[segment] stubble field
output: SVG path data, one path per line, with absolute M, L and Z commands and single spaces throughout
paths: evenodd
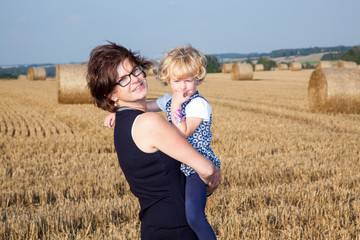
M 307 99 L 307 90 L 311 69 L 297 72 L 285 71 L 255 72 L 253 81 L 232 81 L 229 74 L 209 74 L 198 90 L 207 98 L 213 109 L 213 137 L 212 148 L 222 163 L 223 183 L 208 200 L 206 211 L 208 219 L 220 240 L 231 239 L 360 239 L 360 114 L 316 114 L 309 111 Z M 11 80 L 0 80 L 0 239 L 139 239 L 138 203 L 131 193 L 119 166 L 113 144 L 112 131 L 101 126 L 106 113 L 91 104 L 73 105 L 57 104 L 56 81 L 50 79 L 43 81 Z M 151 99 L 159 97 L 165 92 L 170 92 L 169 88 L 164 88 L 152 77 L 148 77 Z

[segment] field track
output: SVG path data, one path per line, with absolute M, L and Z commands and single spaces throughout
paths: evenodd
M 253 81 L 232 81 L 229 74 L 209 74 L 198 90 L 210 103 L 213 109 L 213 137 L 212 146 L 215 154 L 221 159 L 223 183 L 208 200 L 206 211 L 208 219 L 220 240 L 231 239 L 360 239 L 360 114 L 312 113 L 309 109 L 307 99 L 307 87 L 312 70 L 296 71 L 275 71 L 255 72 Z M 10 80 L 0 79 L 0 239 L 139 239 L 138 203 L 131 193 L 118 164 L 114 148 L 112 131 L 102 126 L 106 113 L 90 104 L 58 105 L 56 83 L 52 78 L 44 81 Z M 162 87 L 151 75 L 148 79 L 150 100 L 171 92 L 168 87 Z

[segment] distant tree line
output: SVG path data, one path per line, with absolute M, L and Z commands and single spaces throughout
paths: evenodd
M 246 54 L 236 53 L 225 53 L 221 54 L 213 54 L 210 56 L 215 56 L 220 59 L 226 59 L 243 58 L 252 58 L 265 57 L 271 55 L 268 53 L 250 53 Z
M 324 54 L 321 58 L 320 60 L 324 61 L 328 61 L 337 60 L 341 59 L 341 58 L 344 53 L 326 53 L 328 54 Z
M 251 53 L 247 54 L 235 53 L 213 54 L 211 55 L 220 58 L 218 59 L 237 58 L 250 58 L 254 57 L 256 58 L 263 57 L 276 58 L 280 57 L 299 56 L 306 56 L 311 54 L 327 52 L 339 52 L 343 53 L 347 51 L 353 47 L 354 46 L 338 46 L 334 47 L 319 47 L 307 48 L 289 49 L 285 49 L 275 50 L 269 53 Z
M 360 64 L 360 46 L 357 46 L 353 48 L 346 52 L 342 55 L 341 60 L 348 61 L 352 61 L 358 63 L 356 64 Z
M 352 61 L 358 63 L 356 64 L 360 64 L 360 46 L 356 46 L 343 53 L 332 53 L 324 54 L 321 59 L 321 60 L 325 61 L 325 60 L 329 61 L 333 60 L 337 60 Z
M 353 47 L 340 46 L 336 46 L 338 47 L 325 47 L 321 48 L 317 47 L 311 48 L 291 49 L 287 49 L 275 50 L 270 53 L 269 57 L 272 58 L 284 57 L 295 56 L 306 56 L 311 54 L 327 52 L 345 52 Z
M 27 73 L 27 67 L 15 67 L 13 68 L 1 68 L 0 71 L 0 78 L 15 79 L 19 78 L 18 77 L 18 75 L 26 75 Z
M 29 67 L 27 66 L 18 66 L 20 67 L 4 68 L 0 68 L 0 78 L 13 79 L 17 79 L 18 77 L 18 75 L 27 75 L 27 72 Z M 54 66 L 50 66 L 48 67 L 44 67 L 46 72 L 46 76 L 49 77 L 55 77 L 56 73 L 56 67 Z M 38 65 L 37 65 L 37 67 L 42 67 Z M 32 65 L 31 67 L 33 67 Z

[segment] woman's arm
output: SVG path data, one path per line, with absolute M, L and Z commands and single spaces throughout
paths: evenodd
M 221 176 L 219 170 L 211 161 L 200 154 L 188 143 L 184 137 L 179 134 L 177 130 L 173 127 L 162 117 L 159 114 L 149 112 L 141 114 L 134 123 L 133 128 L 133 138 L 136 145 L 143 151 L 149 153 L 155 152 L 159 150 L 173 158 L 191 167 L 199 174 L 200 178 L 214 190 L 219 184 L 221 180 Z

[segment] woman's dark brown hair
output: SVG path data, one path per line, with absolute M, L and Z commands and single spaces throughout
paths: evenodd
M 120 45 L 110 42 L 109 44 L 98 46 L 93 49 L 90 54 L 90 58 L 88 64 L 87 79 L 87 83 L 94 101 L 95 106 L 111 112 L 115 112 L 116 108 L 113 101 L 110 99 L 110 95 L 116 85 L 115 85 L 118 75 L 117 66 L 127 58 L 134 66 L 141 65 L 145 71 L 149 69 L 153 66 L 152 62 L 140 56 L 137 52 L 133 52 Z

